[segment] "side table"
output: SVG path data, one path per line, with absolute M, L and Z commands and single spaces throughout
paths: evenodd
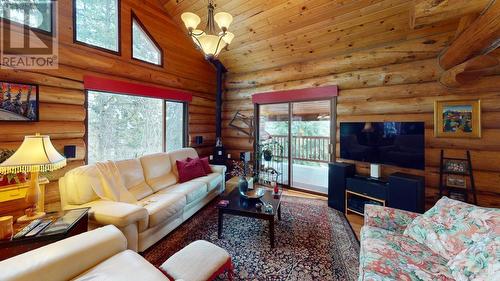
M 48 213 L 41 219 L 48 219 L 52 220 L 52 224 L 51 224 L 34 236 L 8 240 L 4 241 L 0 241 L 0 261 L 32 250 L 64 239 L 76 235 L 80 234 L 88 230 L 88 212 L 91 208 L 81 208 L 72 210 Z M 19 223 L 15 222 L 13 226 L 14 230 L 14 234 L 18 232 L 30 223 L 28 222 Z M 48 229 L 53 225 L 58 227 L 58 228 L 46 233 L 43 232 Z M 58 220 L 66 215 L 63 220 Z M 53 224 L 57 221 L 56 225 Z

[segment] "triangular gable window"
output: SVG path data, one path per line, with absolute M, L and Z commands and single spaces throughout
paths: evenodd
M 137 17 L 132 12 L 132 58 L 156 65 L 163 65 L 163 53 L 161 48 Z

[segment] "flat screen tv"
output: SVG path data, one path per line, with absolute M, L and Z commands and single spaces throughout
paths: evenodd
M 345 159 L 374 163 L 390 165 L 407 168 L 424 170 L 425 166 L 425 127 L 424 122 L 340 122 L 340 158 Z

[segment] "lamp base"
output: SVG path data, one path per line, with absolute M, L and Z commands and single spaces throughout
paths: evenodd
M 44 212 L 36 212 L 31 216 L 29 216 L 25 215 L 18 218 L 17 219 L 16 221 L 19 222 L 26 222 L 41 218 L 45 216 L 47 214 Z

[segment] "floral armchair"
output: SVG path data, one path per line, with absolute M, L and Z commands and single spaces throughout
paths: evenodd
M 500 218 L 500 210 L 479 207 L 443 197 L 436 205 L 424 214 L 419 214 L 391 208 L 373 205 L 365 205 L 365 222 L 361 231 L 360 268 L 359 281 L 405 280 L 496 280 L 500 274 Z

